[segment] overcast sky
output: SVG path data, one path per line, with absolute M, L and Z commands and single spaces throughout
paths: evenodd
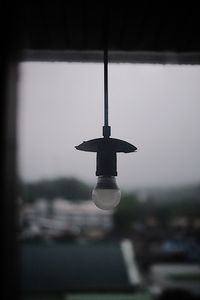
M 138 149 L 137 153 L 118 154 L 118 183 L 121 188 L 132 188 L 166 186 L 187 184 L 200 182 L 200 66 L 157 65 L 139 64 L 109 64 L 109 118 L 112 129 L 112 137 L 119 138 L 134 144 Z M 21 63 L 20 67 L 19 88 L 18 127 L 18 163 L 19 175 L 23 180 L 30 181 L 45 178 L 54 178 L 58 176 L 74 176 L 89 183 L 95 183 L 96 158 L 94 153 L 89 153 L 76 150 L 75 146 L 86 140 L 102 136 L 103 110 L 103 64 L 83 63 Z

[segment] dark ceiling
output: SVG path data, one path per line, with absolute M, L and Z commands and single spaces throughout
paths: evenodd
M 29 56 L 33 58 L 42 57 L 42 53 L 46 52 L 46 58 L 51 60 L 51 56 L 63 59 L 67 58 L 63 53 L 72 53 L 71 58 L 76 59 L 76 54 L 82 52 L 89 51 L 85 59 L 94 60 L 98 57 L 98 51 L 102 51 L 104 44 L 104 31 L 106 27 L 109 48 L 114 55 L 120 59 L 129 60 L 143 56 L 150 60 L 156 59 L 174 60 L 174 54 L 185 62 L 199 63 L 200 59 L 200 27 L 199 8 L 190 1 L 186 4 L 181 0 L 179 6 L 175 6 L 176 1 L 146 1 L 142 0 L 138 1 L 99 1 L 62 1 L 58 0 L 56 1 L 35 1 L 31 2 L 27 1 L 19 10 L 19 14 L 22 48 L 28 50 Z

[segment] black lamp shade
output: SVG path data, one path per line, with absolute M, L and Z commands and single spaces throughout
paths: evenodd
M 117 176 L 117 152 L 121 152 L 126 153 L 134 152 L 138 149 L 135 146 L 125 141 L 119 139 L 107 138 L 97 138 L 99 139 L 95 139 L 84 142 L 81 144 L 75 147 L 78 150 L 90 152 L 96 152 L 97 154 L 97 163 L 96 176 Z

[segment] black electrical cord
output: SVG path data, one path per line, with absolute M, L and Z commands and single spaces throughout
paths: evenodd
M 108 12 L 107 7 L 105 7 L 104 24 L 103 32 L 104 46 L 104 117 L 103 136 L 105 138 L 109 138 L 111 134 L 111 127 L 109 126 L 108 117 L 108 30 L 109 26 L 108 17 Z
M 109 138 L 111 134 L 111 127 L 109 126 L 108 117 L 108 52 L 107 48 L 104 48 L 104 119 L 103 134 L 104 138 Z
M 109 126 L 108 123 L 108 52 L 107 48 L 104 48 L 104 126 Z

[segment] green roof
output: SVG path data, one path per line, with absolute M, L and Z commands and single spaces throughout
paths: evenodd
M 22 290 L 25 292 L 56 292 L 81 291 L 79 290 L 89 291 L 94 290 L 101 291 L 111 290 L 115 291 L 133 289 L 134 285 L 130 282 L 123 255 L 121 250 L 120 243 L 104 243 L 102 244 L 58 244 L 46 245 L 40 244 L 36 245 L 30 244 L 23 245 L 21 250 L 22 266 L 21 278 L 22 282 Z

